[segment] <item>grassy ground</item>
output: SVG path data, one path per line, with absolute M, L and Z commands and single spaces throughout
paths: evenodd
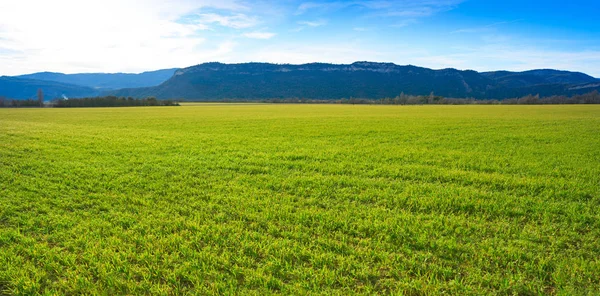
M 556 294 L 571 295 L 600 294 L 600 106 L 408 106 L 268 105 L 201 105 L 176 107 L 72 109 L 0 109 L 0 294 L 30 295 L 37 294 L 310 294 L 397 293 L 409 295 L 468 294 Z

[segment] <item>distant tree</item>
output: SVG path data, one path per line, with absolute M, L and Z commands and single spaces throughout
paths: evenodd
M 43 91 L 40 87 L 40 90 L 39 88 L 37 92 L 37 96 L 38 102 L 40 107 L 43 107 L 44 101 L 44 96 Z
M 37 94 L 37 101 L 40 107 L 43 107 L 44 105 L 44 94 L 42 89 L 40 89 L 42 88 L 38 89 Z
M 600 103 L 600 93 L 596 90 L 593 91 L 593 92 L 581 95 L 580 102 L 578 103 L 589 104 L 596 104 Z
M 520 104 L 537 104 L 539 101 L 539 94 L 535 96 L 531 95 L 525 96 L 519 99 L 517 103 Z
M 401 92 L 400 96 L 398 98 L 397 104 L 399 104 L 404 105 L 408 103 L 411 97 L 412 96 L 407 95 L 403 92 Z

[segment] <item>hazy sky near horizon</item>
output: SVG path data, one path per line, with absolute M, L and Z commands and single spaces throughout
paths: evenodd
M 410 64 L 437 69 L 444 68 L 472 69 L 480 71 L 549 68 L 578 71 L 600 78 L 600 1 L 484 0 L 400 0 L 312 1 L 282 0 L 278 1 L 210 0 L 0 0 L 0 75 L 15 75 L 43 71 L 70 73 L 95 72 L 139 72 L 164 68 L 185 67 L 211 61 L 230 63 L 243 62 L 303 63 L 312 62 L 350 63 L 356 61 L 391 62 L 402 65 Z

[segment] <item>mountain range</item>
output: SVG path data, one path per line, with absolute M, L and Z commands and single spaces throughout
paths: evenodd
M 194 100 L 288 98 L 330 99 L 351 98 L 374 98 L 394 97 L 402 93 L 416 95 L 427 95 L 433 92 L 439 96 L 461 98 L 469 97 L 481 99 L 518 97 L 530 94 L 551 95 L 567 95 L 589 91 L 600 88 L 600 80 L 582 73 L 552 70 L 536 70 L 521 72 L 500 71 L 496 72 L 478 72 L 470 70 L 463 71 L 454 69 L 435 70 L 413 66 L 401 66 L 390 63 L 356 62 L 348 65 L 341 65 L 318 63 L 299 65 L 256 63 L 232 64 L 206 63 L 176 71 L 174 76 L 160 85 L 146 88 L 124 89 L 113 92 L 114 95 L 139 97 L 154 96 L 161 99 L 175 98 Z
M 159 85 L 171 77 L 177 69 L 165 69 L 156 71 L 144 72 L 139 74 L 117 73 L 112 74 L 102 73 L 62 74 L 64 73 L 45 72 L 16 76 L 18 78 L 51 81 L 62 83 L 78 85 L 92 88 L 101 91 L 128 88 L 147 87 Z
M 64 94 L 69 97 L 103 95 L 142 97 L 154 96 L 160 99 L 211 100 L 232 99 L 301 98 L 316 99 L 373 98 L 395 97 L 401 93 L 413 95 L 427 95 L 432 92 L 437 95 L 456 98 L 501 99 L 537 94 L 541 96 L 581 94 L 600 89 L 600 80 L 583 73 L 545 69 L 520 72 L 499 71 L 489 72 L 449 69 L 435 70 L 410 65 L 402 66 L 391 63 L 357 62 L 347 65 L 319 63 L 297 65 L 260 63 L 225 64 L 219 63 L 206 63 L 182 69 L 169 69 L 139 74 L 63 74 L 46 72 L 20 76 L 16 78 L 0 77 L 0 95 L 17 98 L 33 97 L 36 83 L 44 80 L 46 85 L 39 84 L 45 93 L 50 93 L 45 88 L 49 82 L 53 83 L 52 93 L 58 93 L 64 87 Z M 6 92 L 4 87 L 12 82 L 23 83 L 28 80 L 29 90 Z M 11 87 L 18 89 L 19 85 Z M 14 94 L 26 96 L 19 97 Z
M 37 89 L 42 89 L 47 99 L 60 98 L 64 96 L 69 97 L 89 97 L 102 95 L 109 91 L 124 88 L 148 87 L 158 85 L 171 78 L 177 69 L 165 69 L 156 71 L 144 72 L 139 74 L 119 73 L 93 73 L 67 74 L 51 72 L 43 72 L 11 77 L 5 76 L 0 77 L 0 96 L 17 99 L 22 99 L 35 98 L 37 94 Z
M 0 97 L 3 97 L 13 99 L 36 99 L 38 89 L 42 89 L 46 100 L 65 97 L 81 97 L 94 96 L 99 94 L 98 91 L 89 87 L 52 81 L 19 78 L 15 77 L 2 76 L 0 79 Z

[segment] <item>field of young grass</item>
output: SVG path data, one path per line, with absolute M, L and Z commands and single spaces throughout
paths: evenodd
M 173 107 L 58 109 L 0 109 L 0 295 L 71 294 L 288 294 L 376 294 L 437 295 L 441 294 L 600 295 L 600 106 L 422 106 L 250 105 L 201 104 Z

